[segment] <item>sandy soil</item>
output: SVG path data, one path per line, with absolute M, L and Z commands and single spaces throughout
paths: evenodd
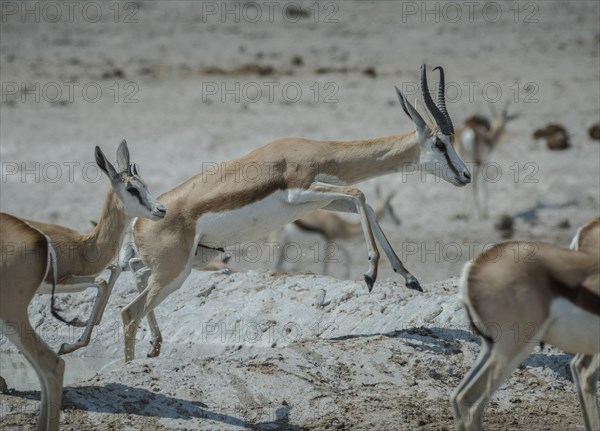
M 155 196 L 198 172 L 283 136 L 346 140 L 388 135 L 410 130 L 411 125 L 397 103 L 393 84 L 409 91 L 418 81 L 419 64 L 444 65 L 450 83 L 448 108 L 455 124 L 476 113 L 485 113 L 500 89 L 499 108 L 512 99 L 511 110 L 522 114 L 509 128 L 489 174 L 499 179 L 489 184 L 491 220 L 479 221 L 470 216 L 464 190 L 419 174 L 389 176 L 359 185 L 372 201 L 377 182 L 387 191 L 399 189 L 393 205 L 403 224 L 397 227 L 385 220 L 382 227 L 408 267 L 425 284 L 425 295 L 408 292 L 383 258 L 377 287 L 370 296 L 362 283 L 309 275 L 322 271 L 323 249 L 316 256 L 315 237 L 297 237 L 303 259 L 285 263 L 290 276 L 262 272 L 267 249 L 260 243 L 231 248 L 233 275 L 196 273 L 157 310 L 165 341 L 162 357 L 146 360 L 147 333 L 140 330 L 137 361 L 123 366 L 119 311 L 135 295 L 130 273 L 121 278 L 93 344 L 65 358 L 77 371 L 67 379 L 62 424 L 65 429 L 413 429 L 440 430 L 453 428 L 447 398 L 475 358 L 479 346 L 469 332 L 455 294 L 455 279 L 463 262 L 503 236 L 494 227 L 496 217 L 504 213 L 515 216 L 514 237 L 568 245 L 576 227 L 599 212 L 600 146 L 586 135 L 600 114 L 598 2 L 521 2 L 517 18 L 513 2 L 493 2 L 503 14 L 498 20 L 494 9 L 462 6 L 460 20 L 450 8 L 422 17 L 422 2 L 338 2 L 304 3 L 305 17 L 283 16 L 287 3 L 276 3 L 271 20 L 268 4 L 257 2 L 263 13 L 257 23 L 246 3 L 230 3 L 241 15 L 223 15 L 225 3 L 160 2 L 118 3 L 118 17 L 108 3 L 91 3 L 103 13 L 97 23 L 92 10 L 77 6 L 70 20 L 67 5 L 55 24 L 54 11 L 41 7 L 39 19 L 3 8 L 0 27 L 0 69 L 3 93 L 0 108 L 1 210 L 30 218 L 61 223 L 85 231 L 98 213 L 107 182 L 92 165 L 94 144 L 113 154 L 121 138 L 127 138 L 132 155 Z M 549 349 L 535 353 L 496 395 L 485 419 L 489 429 L 584 429 L 565 354 Z M 7 340 L 1 337 L 2 371 L 12 392 L 0 396 L 2 429 L 33 429 L 39 396 L 31 372 Z M 32 323 L 54 347 L 78 334 L 55 325 L 47 309 L 49 298 L 36 298 L 30 308 Z M 555 121 L 568 127 L 572 148 L 553 153 L 530 137 L 533 129 Z M 359 237 L 339 242 L 351 253 L 351 280 L 361 280 L 366 267 L 364 241 Z M 266 324 L 268 337 L 256 341 L 251 335 L 221 339 L 222 326 L 213 334 L 216 322 L 230 328 L 243 321 L 248 332 Z M 87 315 L 93 294 L 89 293 L 61 297 L 62 305 L 73 315 Z M 344 255 L 336 252 L 339 265 L 330 265 L 332 277 L 345 278 Z M 301 328 L 301 336 L 285 336 L 290 321 Z

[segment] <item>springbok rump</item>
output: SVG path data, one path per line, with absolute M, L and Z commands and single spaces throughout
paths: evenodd
M 537 344 L 544 343 L 576 355 L 571 362 L 571 368 L 582 407 L 586 431 L 600 431 L 600 419 L 597 401 L 597 383 L 600 370 L 600 218 L 595 218 L 580 228 L 572 243 L 572 250 L 541 243 L 511 241 L 496 245 L 464 267 L 460 284 L 460 294 L 475 331 L 482 337 L 482 347 L 476 363 L 453 393 L 451 401 L 454 411 L 456 430 L 481 430 L 484 409 L 492 394 L 529 355 Z
M 56 281 L 56 256 L 48 238 L 41 232 L 24 221 L 5 213 L 0 213 L 0 330 L 22 353 L 34 369 L 40 382 L 41 402 L 37 430 L 58 430 L 63 386 L 64 362 L 36 333 L 31 325 L 28 314 L 28 306 L 38 289 L 49 278 L 54 286 Z

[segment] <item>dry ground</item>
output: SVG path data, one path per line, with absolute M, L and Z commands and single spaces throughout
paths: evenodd
M 512 99 L 511 110 L 519 112 L 493 162 L 498 179 L 489 185 L 491 220 L 475 221 L 464 202 L 464 190 L 414 174 L 391 176 L 360 185 L 371 201 L 378 180 L 385 190 L 399 189 L 394 206 L 403 223 L 399 228 L 384 221 L 384 229 L 407 265 L 425 284 L 458 276 L 462 263 L 502 236 L 494 228 L 495 217 L 503 213 L 516 216 L 514 238 L 542 240 L 567 246 L 577 226 L 599 213 L 600 146 L 587 137 L 587 128 L 599 119 L 599 7 L 596 1 L 495 2 L 503 15 L 499 18 L 478 3 L 470 20 L 468 6 L 461 6 L 461 19 L 435 1 L 440 13 L 422 16 L 422 2 L 325 2 L 300 17 L 282 15 L 287 4 L 276 3 L 271 23 L 267 5 L 259 2 L 264 15 L 254 24 L 254 15 L 221 15 L 225 3 L 212 1 L 217 13 L 198 2 L 153 2 L 118 3 L 118 17 L 108 3 L 96 3 L 103 15 L 95 24 L 77 5 L 72 22 L 64 5 L 63 17 L 53 24 L 50 9 L 36 19 L 3 8 L 0 26 L 0 72 L 1 76 L 0 133 L 2 172 L 0 203 L 1 211 L 89 230 L 89 220 L 96 219 L 107 182 L 92 168 L 94 144 L 112 155 L 123 136 L 155 196 L 212 164 L 235 158 L 273 139 L 285 136 L 343 140 L 389 135 L 410 130 L 411 126 L 396 101 L 393 84 L 409 90 L 418 82 L 419 64 L 444 65 L 449 83 L 449 111 L 456 125 L 473 113 L 487 113 L 487 102 L 502 93 L 497 107 Z M 165 339 L 163 357 L 143 359 L 148 336 L 141 330 L 137 360 L 123 367 L 118 312 L 135 295 L 129 273 L 120 278 L 100 333 L 89 347 L 67 358 L 82 369 L 67 379 L 62 424 L 64 429 L 361 429 L 440 430 L 453 428 L 447 398 L 474 359 L 479 347 L 467 330 L 452 281 L 426 285 L 428 292 L 420 296 L 404 290 L 400 279 L 382 262 L 379 284 L 370 296 L 362 283 L 301 274 L 321 271 L 322 250 L 315 259 L 314 238 L 298 238 L 304 258 L 285 267 L 298 276 L 273 276 L 268 273 L 196 274 L 157 310 Z M 549 350 L 535 353 L 498 393 L 486 416 L 488 429 L 544 430 L 582 429 L 582 420 L 568 369 L 569 356 Z M 30 391 L 32 374 L 10 344 L 2 337 L 3 375 L 16 390 L 0 396 L 0 421 L 3 429 L 34 429 L 39 391 Z M 272 321 L 279 334 L 274 340 L 203 340 L 208 325 L 225 321 L 230 329 L 240 319 L 251 325 Z M 573 148 L 553 153 L 530 137 L 533 129 L 555 121 L 568 127 Z M 48 298 L 36 298 L 31 308 L 32 320 L 56 348 L 62 339 L 47 312 Z M 360 280 L 366 267 L 364 243 L 360 237 L 342 243 L 352 254 L 351 279 Z M 232 267 L 239 272 L 263 267 L 245 245 L 233 249 Z M 74 316 L 89 313 L 91 293 L 61 298 Z M 301 326 L 303 337 L 276 342 L 289 321 Z M 335 333 L 313 332 L 322 322 L 335 323 Z M 332 265 L 332 276 L 343 278 L 345 265 Z M 214 284 L 218 287 L 204 296 L 198 294 Z M 322 291 L 332 303 L 323 307 Z M 241 11 L 245 3 L 229 3 Z

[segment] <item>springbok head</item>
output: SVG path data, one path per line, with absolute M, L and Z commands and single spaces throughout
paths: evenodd
M 141 217 L 148 218 L 152 220 L 159 220 L 164 218 L 166 214 L 166 208 L 155 199 L 149 192 L 146 184 L 139 174 L 135 164 L 130 163 L 129 152 L 126 141 L 124 139 L 120 144 L 117 151 L 117 163 L 118 171 L 108 160 L 102 151 L 97 145 L 95 148 L 95 154 L 96 162 L 99 167 L 109 178 L 114 191 L 122 202 L 125 214 L 130 217 Z
M 471 182 L 471 176 L 469 171 L 454 149 L 454 127 L 446 108 L 445 97 L 445 82 L 444 71 L 442 67 L 437 67 L 432 70 L 439 70 L 440 76 L 438 87 L 437 103 L 434 102 L 429 92 L 426 73 L 426 67 L 424 63 L 421 67 L 421 84 L 422 96 L 428 111 L 431 115 L 435 123 L 427 122 L 411 104 L 396 86 L 396 90 L 402 107 L 409 118 L 413 121 L 416 131 L 417 140 L 420 147 L 419 168 L 435 175 L 447 181 L 456 186 L 463 186 Z

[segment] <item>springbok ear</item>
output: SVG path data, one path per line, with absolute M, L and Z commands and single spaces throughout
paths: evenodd
M 413 122 L 418 135 L 423 137 L 427 130 L 427 125 L 421 116 L 416 110 L 408 101 L 406 98 L 398 88 L 399 87 L 395 87 L 398 96 L 402 107 L 404 111 L 407 115 Z
M 117 167 L 119 168 L 119 172 L 127 172 L 129 168 L 130 161 L 130 157 L 128 148 L 125 139 L 123 139 L 120 144 L 117 151 Z
M 95 148 L 95 156 L 96 162 L 98 166 L 109 178 L 112 182 L 116 182 L 120 179 L 119 175 L 113 166 L 108 160 L 100 148 L 97 145 Z
M 415 107 L 417 111 L 421 114 L 428 126 L 430 130 L 433 130 L 435 122 L 434 122 L 424 104 L 420 99 L 416 98 L 415 101 Z

